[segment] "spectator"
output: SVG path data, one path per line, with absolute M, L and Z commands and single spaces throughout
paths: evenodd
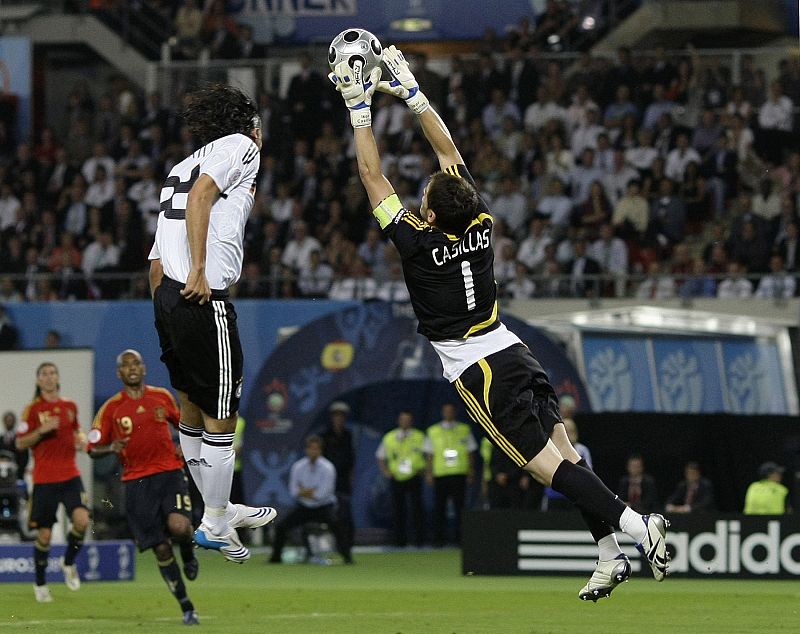
M 782 84 L 779 80 L 775 80 L 770 85 L 770 92 L 767 101 L 760 107 L 758 117 L 758 123 L 762 130 L 774 131 L 791 132 L 793 127 L 793 113 L 794 105 L 791 99 L 784 95 L 784 88 Z
M 622 127 L 622 123 L 626 116 L 631 115 L 635 118 L 638 118 L 638 109 L 634 103 L 630 100 L 630 87 L 624 84 L 620 84 L 616 89 L 615 94 L 615 101 L 609 104 L 606 108 L 604 116 L 604 123 L 606 128 L 610 130 L 617 130 Z
M 106 177 L 110 177 L 114 174 L 116 167 L 114 159 L 108 154 L 106 145 L 102 142 L 98 142 L 93 145 L 92 156 L 85 161 L 81 169 L 81 173 L 87 183 L 92 183 L 96 182 L 96 171 L 101 165 L 104 169 Z
M 737 163 L 738 159 L 736 152 L 730 149 L 730 140 L 725 134 L 721 134 L 717 139 L 714 150 L 709 153 L 701 166 L 700 173 L 706 177 L 708 186 L 712 194 L 714 215 L 715 220 L 723 217 L 725 210 L 725 204 L 737 187 L 738 183 Z
M 665 172 L 667 177 L 680 183 L 683 179 L 685 170 L 688 163 L 692 162 L 699 164 L 701 160 L 700 156 L 689 144 L 689 137 L 684 133 L 679 133 L 676 138 L 676 146 L 667 156 Z
M 406 302 L 410 301 L 410 295 L 403 277 L 402 265 L 398 262 L 392 262 L 389 266 L 389 274 L 387 279 L 380 283 L 377 292 L 377 298 L 384 301 L 395 302 Z
M 598 276 L 603 272 L 599 263 L 587 255 L 586 239 L 582 237 L 576 237 L 573 241 L 574 258 L 563 268 L 569 276 L 569 284 L 572 297 L 597 297 L 599 286 Z
M 637 133 L 637 145 L 625 151 L 625 162 L 637 170 L 641 176 L 650 170 L 653 163 L 660 153 L 652 146 L 653 136 L 653 132 L 645 128 L 640 128 Z
M 669 179 L 663 179 L 660 185 L 660 197 L 651 205 L 651 230 L 662 246 L 673 245 L 683 240 L 686 220 L 686 207 L 682 200 L 673 193 L 674 183 Z
M 17 221 L 18 213 L 21 209 L 21 205 L 20 201 L 14 193 L 13 189 L 10 183 L 6 182 L 0 185 L 0 232 L 4 232 L 13 228 Z
M 516 104 L 507 100 L 505 92 L 501 88 L 496 88 L 491 91 L 491 101 L 483 108 L 482 115 L 482 120 L 485 131 L 491 137 L 495 137 L 501 130 L 502 121 L 506 117 L 511 117 L 518 125 L 521 120 L 521 116 Z
M 641 454 L 632 454 L 628 459 L 626 465 L 627 474 L 620 479 L 617 489 L 617 493 L 626 504 L 638 513 L 649 513 L 659 510 L 659 504 L 655 479 L 645 471 L 643 458 Z
M 699 463 L 691 461 L 684 466 L 684 480 L 680 482 L 675 490 L 667 499 L 665 510 L 669 513 L 686 513 L 713 510 L 715 504 L 713 486 L 710 480 L 702 476 Z
M 524 113 L 524 123 L 525 129 L 529 132 L 538 132 L 550 122 L 555 121 L 562 125 L 566 124 L 567 116 L 567 111 L 556 102 L 552 95 L 548 90 L 546 85 L 540 84 L 537 90 L 537 99 L 527 107 Z
M 642 299 L 671 299 L 675 297 L 676 293 L 676 287 L 675 280 L 666 271 L 666 264 L 658 261 L 651 261 L 647 266 L 647 277 L 639 283 L 635 293 L 636 297 Z
M 310 255 L 312 251 L 321 251 L 321 245 L 317 239 L 308 235 L 307 224 L 302 221 L 297 221 L 294 226 L 294 237 L 287 244 L 282 257 L 282 263 L 292 271 L 297 272 L 310 266 Z
M 265 47 L 253 40 L 253 30 L 251 26 L 246 24 L 240 24 L 238 27 L 238 34 L 236 39 L 235 48 L 236 59 L 257 59 L 264 58 L 266 54 Z
M 17 303 L 23 301 L 23 296 L 15 286 L 10 277 L 4 276 L 0 278 L 0 303 Z
M 748 298 L 752 296 L 753 290 L 752 282 L 743 276 L 744 266 L 737 261 L 732 261 L 728 263 L 728 276 L 719 283 L 717 293 L 717 298 L 729 299 Z
M 717 293 L 716 288 L 716 282 L 707 272 L 705 261 L 701 258 L 695 258 L 692 263 L 692 269 L 691 273 L 680 287 L 679 292 L 680 297 L 685 298 L 701 298 L 715 297 Z
M 757 289 L 754 296 L 763 299 L 768 299 L 785 300 L 794 297 L 796 289 L 796 281 L 795 276 L 788 273 L 784 267 L 784 260 L 780 254 L 773 254 L 770 258 L 769 264 L 770 268 L 770 273 L 761 277 L 759 281 Z
M 597 140 L 599 135 L 605 133 L 605 129 L 599 123 L 599 111 L 598 107 L 587 107 L 585 111 L 585 121 L 577 126 L 572 133 L 570 145 L 570 148 L 574 156 L 579 156 L 587 149 L 597 150 Z
M 552 178 L 549 182 L 549 188 L 546 195 L 540 199 L 536 208 L 536 214 L 547 221 L 555 234 L 559 237 L 563 235 L 570 220 L 572 209 L 572 203 L 569 197 L 564 194 L 564 182 L 558 178 Z
M 69 251 L 61 251 L 61 262 L 58 268 L 55 280 L 56 291 L 60 300 L 83 300 L 87 298 L 88 291 L 84 275 L 80 268 L 74 265 Z
M 552 239 L 546 225 L 545 221 L 540 217 L 535 217 L 530 221 L 528 234 L 520 244 L 517 254 L 517 260 L 523 264 L 530 271 L 539 267 L 545 258 L 545 249 L 548 244 L 552 243 Z
M 326 298 L 330 290 L 333 279 L 333 269 L 326 263 L 322 261 L 320 250 L 315 250 L 310 253 L 310 259 L 308 265 L 300 270 L 298 277 L 298 287 L 302 296 L 308 298 Z
M 573 224 L 584 230 L 588 236 L 595 236 L 600 225 L 611 220 L 612 214 L 612 209 L 611 205 L 600 180 L 595 180 L 591 185 L 590 194 L 588 200 L 574 210 L 573 219 Z
M 379 279 L 385 276 L 386 263 L 384 257 L 384 252 L 386 244 L 383 240 L 382 234 L 376 226 L 372 226 L 367 229 L 367 233 L 365 241 L 360 244 L 357 250 L 357 255 L 362 259 L 372 275 Z
M 184 0 L 183 6 L 179 7 L 175 16 L 174 23 L 177 40 L 178 51 L 181 57 L 188 59 L 194 59 L 198 56 L 201 44 L 200 40 L 203 24 L 203 12 L 198 8 L 196 0 Z
M 501 191 L 492 203 L 493 216 L 504 221 L 511 235 L 518 236 L 524 229 L 528 216 L 528 208 L 526 199 L 519 190 L 519 179 L 508 176 L 501 181 Z
M 798 236 L 798 225 L 792 221 L 786 227 L 785 235 L 780 241 L 777 246 L 777 250 L 783 261 L 785 270 L 791 272 L 796 272 L 798 269 L 798 256 L 800 256 Z
M 609 222 L 605 222 L 600 227 L 598 239 L 592 243 L 588 250 L 588 255 L 600 264 L 602 273 L 609 275 L 613 278 L 613 288 L 608 289 L 614 296 L 621 297 L 625 296 L 626 277 L 628 272 L 628 248 L 625 242 L 613 234 L 613 227 Z
M 86 192 L 84 200 L 87 205 L 91 207 L 103 207 L 112 200 L 114 193 L 114 183 L 109 177 L 104 164 L 98 164 L 95 169 L 93 179 Z
M 613 154 L 612 164 L 608 174 L 604 178 L 603 184 L 605 192 L 612 206 L 615 207 L 618 202 L 625 194 L 627 190 L 629 182 L 639 178 L 638 172 L 626 164 L 625 153 L 621 150 L 615 150 Z
M 750 484 L 746 492 L 743 514 L 748 515 L 781 515 L 790 511 L 787 502 L 789 490 L 781 482 L 785 468 L 775 463 L 770 461 L 762 464 L 759 468 L 759 480 Z
M 775 185 L 775 182 L 770 178 L 762 178 L 759 184 L 759 192 L 752 197 L 752 213 L 764 220 L 770 222 L 776 219 L 781 214 L 781 197 Z
M 240 298 L 258 298 L 266 296 L 266 289 L 263 282 L 263 276 L 258 262 L 250 262 L 244 265 L 241 277 L 236 287 L 236 296 Z
M 581 126 L 585 126 L 588 120 L 588 111 L 593 110 L 598 111 L 599 107 L 597 103 L 591 98 L 586 84 L 580 84 L 577 88 L 572 98 L 572 102 L 567 111 L 567 123 L 568 131 L 572 132 Z
M 377 295 L 377 285 L 375 280 L 369 276 L 366 265 L 360 257 L 355 257 L 350 265 L 348 276 L 335 280 L 328 294 L 329 299 L 344 300 L 362 300 L 375 299 Z
M 664 85 L 660 84 L 654 84 L 652 91 L 652 100 L 645 111 L 642 124 L 644 128 L 655 129 L 658 122 L 663 114 L 671 115 L 675 107 L 675 103 L 667 99 Z
M 591 191 L 592 184 L 596 181 L 602 182 L 604 175 L 603 171 L 594 165 L 595 155 L 594 149 L 587 148 L 583 150 L 581 157 L 581 164 L 576 166 L 571 172 L 570 177 L 570 182 L 573 204 L 577 206 L 586 202 L 589 198 Z
M 525 265 L 521 262 L 517 261 L 514 268 L 514 276 L 504 284 L 503 291 L 506 296 L 512 299 L 529 299 L 533 298 L 536 290 L 536 285 L 528 276 L 528 271 Z
M 611 218 L 611 222 L 616 232 L 621 238 L 629 240 L 642 240 L 647 230 L 648 223 L 650 219 L 650 213 L 647 207 L 647 201 L 641 193 L 641 182 L 634 178 L 628 182 L 628 188 L 626 193 L 619 201 L 614 208 L 614 212 Z
M 694 129 L 692 137 L 691 146 L 700 156 L 704 160 L 713 149 L 717 140 L 722 134 L 722 128 L 718 125 L 714 111 L 708 109 L 703 112 L 700 125 Z
M 564 142 L 561 134 L 553 134 L 550 138 L 550 146 L 545 158 L 546 162 L 546 173 L 553 178 L 557 178 L 562 181 L 566 181 L 575 165 L 575 160 L 574 156 L 570 150 L 564 147 Z

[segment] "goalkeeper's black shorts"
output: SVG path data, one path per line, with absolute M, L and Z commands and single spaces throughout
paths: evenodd
M 491 442 L 506 453 L 518 467 L 523 467 L 544 448 L 556 424 L 563 422 L 558 409 L 558 399 L 545 371 L 526 346 L 520 342 L 486 357 L 468 367 L 454 383 L 457 390 L 471 418 L 480 425 Z

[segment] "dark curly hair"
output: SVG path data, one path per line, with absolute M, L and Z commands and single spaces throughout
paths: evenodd
M 445 172 L 436 172 L 431 178 L 427 193 L 427 205 L 436 215 L 435 226 L 446 233 L 458 236 L 463 234 L 473 219 L 478 215 L 480 208 L 480 198 L 478 192 L 470 182 L 463 178 L 451 175 Z
M 189 95 L 188 104 L 183 112 L 184 121 L 192 133 L 204 144 L 231 134 L 239 133 L 249 136 L 253 127 L 260 127 L 257 108 L 250 98 L 240 90 L 225 84 L 216 83 L 203 86 Z

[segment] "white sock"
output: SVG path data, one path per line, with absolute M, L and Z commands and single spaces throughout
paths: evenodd
M 621 530 L 633 538 L 636 544 L 641 544 L 644 540 L 647 534 L 647 528 L 642 515 L 638 514 L 629 507 L 626 507 L 620 518 L 619 523 Z
M 201 458 L 208 465 L 203 474 L 203 497 L 205 508 L 204 522 L 208 525 L 212 532 L 218 535 L 227 531 L 227 525 L 226 512 L 228 507 L 235 462 L 235 453 L 233 449 L 233 433 L 213 433 L 205 431 L 203 435 Z
M 200 466 L 199 461 L 201 455 L 202 439 L 203 430 L 198 428 L 191 427 L 182 422 L 179 425 L 179 439 L 182 452 L 192 477 L 202 497 L 203 494 L 202 475 L 203 468 Z
M 617 540 L 616 534 L 612 532 L 612 533 L 602 538 L 598 541 L 599 553 L 599 560 L 604 561 L 612 560 L 622 553 Z

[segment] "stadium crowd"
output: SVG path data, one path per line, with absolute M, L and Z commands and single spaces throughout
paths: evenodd
M 795 59 L 782 60 L 776 80 L 769 82 L 754 58 L 744 54 L 736 85 L 726 58 L 700 55 L 693 47 L 673 57 L 660 48 L 646 56 L 621 48 L 614 60 L 582 54 L 579 59 L 554 59 L 539 52 L 539 25 L 523 21 L 500 42 L 488 35 L 471 56 L 453 56 L 447 77 L 430 70 L 425 54 L 412 54 L 415 75 L 452 130 L 468 166 L 495 217 L 496 276 L 502 296 L 515 298 L 607 296 L 670 297 L 790 297 L 796 294 L 800 168 L 794 105 L 800 101 L 800 63 Z M 58 124 L 37 130 L 32 142 L 16 142 L 10 128 L 0 125 L 0 302 L 149 296 L 144 272 L 160 208 L 159 191 L 168 169 L 196 148 L 179 115 L 189 95 L 164 104 L 158 94 L 141 95 L 126 78 L 117 77 L 103 88 L 76 85 Z M 408 300 L 398 256 L 373 224 L 358 174 L 345 113 L 325 75 L 324 60 L 301 55 L 302 70 L 292 78 L 285 99 L 265 91 L 258 94 L 265 139 L 256 200 L 247 228 L 244 271 L 236 293 L 242 297 Z M 416 208 L 434 162 L 404 104 L 380 94 L 373 105 L 373 124 L 387 173 L 407 207 Z

